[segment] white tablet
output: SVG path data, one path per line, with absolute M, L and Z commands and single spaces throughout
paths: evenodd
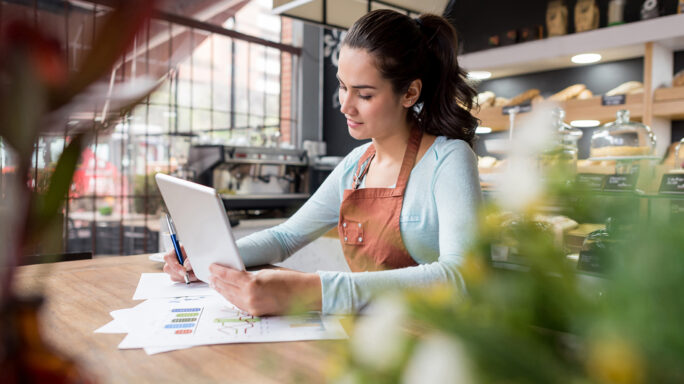
M 215 189 L 185 180 L 158 173 L 155 178 L 163 199 L 174 223 L 178 239 L 185 249 L 187 256 L 190 260 L 193 270 L 198 279 L 208 283 L 210 274 L 209 265 L 215 263 L 241 271 L 245 270 L 244 264 L 239 254 L 228 218 L 222 201 Z

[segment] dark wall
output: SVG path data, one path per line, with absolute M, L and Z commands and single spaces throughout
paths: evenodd
M 340 106 L 337 99 L 338 83 L 336 76 L 337 72 L 337 68 L 336 64 L 339 53 L 340 43 L 343 37 L 342 33 L 338 30 L 332 29 L 324 29 L 324 58 L 323 81 L 323 141 L 325 141 L 327 146 L 327 154 L 331 156 L 344 156 L 357 146 L 360 145 L 366 141 L 357 141 L 349 135 L 346 120 L 340 110 Z
M 508 77 L 483 81 L 478 88 L 478 92 L 491 91 L 498 96 L 509 98 L 513 97 L 531 88 L 539 88 L 543 96 L 547 97 L 571 85 L 581 83 L 586 85 L 594 94 L 602 94 L 615 87 L 627 81 L 643 81 L 643 58 L 636 58 L 627 60 L 589 65 Z
M 452 0 L 445 14 L 455 24 L 462 41 L 461 49 L 465 52 L 471 52 L 489 48 L 488 43 L 489 36 L 505 33 L 510 30 L 542 25 L 546 34 L 545 16 L 548 0 L 528 0 L 522 1 L 500 0 Z M 627 22 L 640 20 L 640 10 L 643 0 L 627 0 L 624 12 L 624 19 Z M 609 0 L 598 0 L 600 18 L 599 27 L 605 27 L 607 23 L 607 13 Z M 568 8 L 568 33 L 574 33 L 574 8 L 577 0 L 570 0 L 566 1 Z M 663 14 L 676 14 L 677 0 L 661 0 Z

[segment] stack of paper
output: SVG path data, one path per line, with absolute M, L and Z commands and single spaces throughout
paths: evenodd
M 128 333 L 119 345 L 120 349 L 142 348 L 149 354 L 157 353 L 199 345 L 233 343 L 272 342 L 307 340 L 340 339 L 348 337 L 336 317 L 322 316 L 318 311 L 299 316 L 254 317 L 236 307 L 204 283 L 193 283 L 189 285 L 173 282 L 165 273 L 143 273 L 133 298 L 133 300 L 146 300 L 133 308 L 117 310 L 110 313 L 114 320 L 95 331 L 97 333 Z

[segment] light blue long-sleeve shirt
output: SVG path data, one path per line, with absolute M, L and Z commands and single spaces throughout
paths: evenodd
M 406 249 L 418 265 L 401 269 L 369 272 L 341 272 L 319 271 L 322 287 L 322 312 L 328 314 L 343 314 L 356 312 L 364 307 L 374 295 L 384 290 L 428 285 L 437 282 L 452 282 L 461 289 L 465 289 L 458 269 L 475 231 L 478 204 L 482 200 L 477 168 L 477 158 L 467 143 L 461 140 L 452 140 L 439 136 L 425 154 L 415 165 L 410 175 L 406 189 L 400 219 L 400 230 Z M 360 158 L 370 144 L 368 143 L 354 149 L 342 160 L 311 198 L 287 221 L 275 227 L 256 233 L 236 241 L 245 265 L 250 266 L 280 262 L 337 225 L 344 190 L 351 188 L 353 175 Z

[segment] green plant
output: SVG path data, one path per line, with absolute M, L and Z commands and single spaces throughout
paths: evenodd
M 63 213 L 62 208 L 82 151 L 89 143 L 94 134 L 108 129 L 112 122 L 129 113 L 132 107 L 146 97 L 160 83 L 150 79 L 137 79 L 137 83 L 127 87 L 125 95 L 111 87 L 105 92 L 94 85 L 112 70 L 113 66 L 132 42 L 137 32 L 149 19 L 154 4 L 150 1 L 120 1 L 109 11 L 99 27 L 91 49 L 76 71 L 69 71 L 60 49 L 60 43 L 52 39 L 36 25 L 17 22 L 4 28 L 0 50 L 0 136 L 4 150 L 11 154 L 15 169 L 2 175 L 4 196 L 0 204 L 0 338 L 0 369 L 3 373 L 3 381 L 32 382 L 42 381 L 59 382 L 75 381 L 86 382 L 90 380 L 76 373 L 75 365 L 44 345 L 40 337 L 36 318 L 41 299 L 20 298 L 12 291 L 15 268 L 20 265 L 23 256 L 34 251 L 49 237 L 51 228 L 60 227 Z M 42 134 L 64 134 L 68 142 L 56 163 L 41 171 L 35 188 L 31 187 L 30 170 L 34 145 Z M 97 121 L 67 126 L 72 113 L 81 112 L 85 102 L 91 109 L 95 102 L 108 106 Z
M 551 168 L 552 176 L 528 179 L 532 186 L 520 182 L 519 172 L 509 181 L 525 191 L 511 191 L 503 184 L 503 197 L 482 207 L 476 238 L 459 269 L 467 289 L 466 293 L 451 285 L 436 285 L 425 289 L 396 292 L 379 299 L 378 310 L 358 319 L 351 341 L 337 360 L 338 366 L 330 375 L 338 383 L 414 383 L 429 382 L 454 383 L 684 383 L 684 331 L 681 326 L 684 310 L 681 295 L 684 290 L 684 239 L 679 228 L 666 218 L 642 215 L 643 198 L 628 194 L 607 196 L 590 192 L 578 186 L 558 168 Z M 592 222 L 603 221 L 607 215 L 612 219 L 601 254 L 609 258 L 610 263 L 601 277 L 579 272 L 566 258 L 563 251 L 545 227 L 535 222 L 535 214 L 546 210 L 551 202 L 565 214 Z M 503 242 L 516 247 L 520 262 L 505 269 L 497 267 L 491 261 L 491 248 Z M 519 160 L 514 152 L 511 162 Z

